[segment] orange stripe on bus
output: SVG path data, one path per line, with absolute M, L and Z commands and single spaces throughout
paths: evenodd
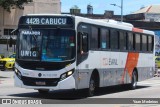
M 132 73 L 134 69 L 137 65 L 139 56 L 139 53 L 128 53 L 128 54 L 127 58 L 126 63 L 122 77 L 122 83 L 124 83 L 124 80 L 126 72 L 128 72 L 130 79 L 132 78 Z
M 143 29 L 136 28 L 132 28 L 132 31 L 135 32 L 143 33 Z
M 146 12 L 148 13 L 152 7 L 151 5 L 147 10 Z

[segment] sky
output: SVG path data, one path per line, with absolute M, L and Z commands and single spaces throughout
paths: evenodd
M 107 10 L 113 10 L 115 15 L 120 15 L 121 13 L 121 9 L 118 7 L 111 5 L 109 4 L 115 4 L 121 6 L 121 0 L 61 0 L 61 7 L 62 5 L 61 10 L 63 12 L 69 12 L 70 8 L 74 6 L 75 5 L 76 5 L 81 9 L 81 13 L 87 13 L 87 5 L 89 4 L 93 6 L 93 13 L 96 14 L 104 14 L 104 11 Z M 138 10 L 142 7 L 150 6 L 151 5 L 155 5 L 159 4 L 160 6 L 160 0 L 123 0 L 123 13 L 124 15 L 133 13 L 134 12 Z

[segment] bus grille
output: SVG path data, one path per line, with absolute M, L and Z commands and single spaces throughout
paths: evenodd
M 24 85 L 30 86 L 57 86 L 58 82 L 59 82 L 59 78 L 34 78 L 22 76 L 21 80 L 22 80 Z M 36 82 L 42 82 L 46 84 L 41 85 L 39 84 L 37 85 Z

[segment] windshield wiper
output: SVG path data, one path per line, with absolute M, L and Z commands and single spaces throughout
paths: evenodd
M 36 43 L 36 47 L 37 45 L 37 39 L 35 34 L 32 35 L 32 36 L 34 39 Z M 31 31 L 32 33 L 33 31 L 31 26 L 30 25 L 29 28 Z

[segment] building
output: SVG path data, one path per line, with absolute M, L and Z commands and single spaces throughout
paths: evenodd
M 15 52 L 15 45 L 11 47 L 9 47 L 8 43 L 8 39 L 9 41 L 10 37 L 13 38 L 14 42 L 16 39 L 16 33 L 11 33 L 13 30 L 17 28 L 19 18 L 23 15 L 30 14 L 46 13 L 59 14 L 61 13 L 61 5 L 60 0 L 33 0 L 33 2 L 29 2 L 29 3 L 23 5 L 23 9 L 16 8 L 12 8 L 11 11 L 12 12 L 8 12 L 1 7 L 0 8 L 0 54 L 7 56 L 12 53 Z
M 156 37 L 156 52 L 160 54 L 160 11 L 157 10 L 160 10 L 160 5 L 152 5 L 150 6 L 144 7 L 132 13 L 133 14 L 125 15 L 123 17 L 123 21 L 126 22 L 133 24 L 134 26 L 135 27 L 143 29 L 151 30 L 154 31 L 157 36 Z M 70 11 L 70 13 L 61 13 L 64 14 L 73 14 L 73 15 L 85 17 L 95 19 L 111 19 L 119 21 L 121 21 L 121 15 L 114 15 L 114 11 L 108 10 L 105 11 L 104 14 L 94 14 L 93 11 L 93 6 L 89 5 L 88 5 L 86 9 L 87 9 L 87 13 L 86 14 L 82 13 L 80 13 L 80 8 L 78 12 L 77 9 L 76 7 L 74 10 Z
M 133 24 L 134 26 L 145 29 L 152 30 L 160 30 L 160 11 L 156 11 L 159 10 L 160 10 L 160 5 L 153 5 L 145 7 L 144 7 L 137 11 L 136 11 L 132 14 L 126 15 L 125 18 L 126 20 L 124 21 L 126 21 Z
M 140 10 L 134 12 L 133 14 L 143 14 L 144 16 L 143 22 L 144 21 L 156 22 L 160 22 L 160 11 L 156 11 L 159 10 L 160 10 L 160 5 L 152 5 L 145 7 L 140 9 Z
M 93 6 L 89 5 L 87 5 L 87 9 L 86 7 L 87 13 L 81 13 L 81 9 L 77 8 L 78 7 L 74 8 L 71 8 L 69 13 L 63 13 L 62 11 L 62 14 L 68 14 L 84 17 L 94 19 L 110 19 L 119 20 L 120 21 L 121 20 L 121 16 L 119 15 L 114 15 L 114 11 L 110 10 L 106 10 L 105 9 L 104 14 L 94 14 L 93 10 L 94 10 Z
M 154 31 L 156 35 L 156 48 L 155 46 L 156 50 L 156 52 L 157 54 L 155 55 L 160 55 L 160 11 L 157 10 L 160 10 L 160 5 L 151 5 L 140 9 L 141 10 L 136 11 L 132 14 L 124 16 L 126 17 L 126 22 L 133 24 L 134 26 L 140 28 Z

